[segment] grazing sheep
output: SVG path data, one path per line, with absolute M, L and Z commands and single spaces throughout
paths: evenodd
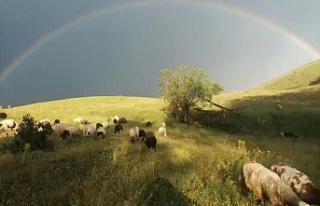
M 292 138 L 296 138 L 299 137 L 291 132 L 280 132 L 280 136 L 283 137 Z
M 71 137 L 69 138 L 74 137 L 72 138 L 78 137 L 80 136 L 80 132 L 77 127 L 73 126 L 69 126 L 67 127 L 66 127 L 64 131 L 63 131 L 61 135 L 62 139 L 66 139 L 67 137 Z
M 60 122 L 60 120 L 59 119 L 55 119 L 53 125 L 59 124 Z
M 156 150 L 157 139 L 156 138 L 155 134 L 151 131 L 150 131 L 146 133 L 145 134 L 144 130 L 140 130 L 139 132 L 139 136 L 141 140 L 145 142 L 146 146 L 150 149 L 152 149 Z
M 18 126 L 17 122 L 12 119 L 5 119 L 1 121 L 0 124 L 0 130 L 5 130 L 6 132 L 9 128 L 11 131 L 16 130 L 16 129 Z
M 95 135 L 96 129 L 93 125 L 89 124 L 87 124 L 83 126 L 83 131 L 82 129 L 83 133 L 83 136 L 89 136 L 93 137 Z
M 146 132 L 142 129 L 140 130 L 139 131 L 139 137 L 141 141 L 143 139 L 141 138 L 146 136 Z
M 147 121 L 146 123 L 146 127 L 151 127 L 152 125 L 151 121 Z
M 43 128 L 47 125 L 50 125 L 51 123 L 50 119 L 44 119 L 40 120 L 40 121 L 35 123 L 35 125 L 39 128 L 45 129 Z
M 137 140 L 139 137 L 139 127 L 134 127 L 136 128 L 132 128 L 129 130 L 129 134 L 130 140 L 132 142 L 138 141 Z
M 100 123 L 96 123 L 96 129 L 98 129 L 100 127 L 104 127 L 104 125 Z
M 164 136 L 166 138 L 167 137 L 166 124 L 163 122 L 161 125 L 161 127 L 159 127 L 158 132 L 159 134 Z
M 123 133 L 123 128 L 122 124 L 118 123 L 115 125 L 114 133 L 116 133 L 114 134 L 119 133 L 119 135 L 121 130 Z
M 53 131 L 59 135 L 61 135 L 68 126 L 69 128 L 69 125 L 65 123 L 56 123 L 58 124 L 54 124 L 52 127 Z
M 119 117 L 116 115 L 113 120 L 113 123 L 116 124 L 118 123 Z
M 120 117 L 117 122 L 123 124 L 127 123 L 129 121 L 124 117 Z
M 104 127 L 101 123 L 97 123 L 96 126 L 96 131 L 98 139 L 105 138 L 106 134 L 106 131 Z
M 7 118 L 7 114 L 3 112 L 1 112 L 0 115 L 0 119 L 6 119 Z
M 320 205 L 320 190 L 313 183 L 308 176 L 295 168 L 285 165 L 279 163 L 271 166 L 271 170 L 278 174 L 281 180 L 286 184 L 291 187 L 291 188 L 301 199 L 309 204 L 316 204 Z
M 278 110 L 282 110 L 282 108 L 283 108 L 281 104 L 277 104 L 277 108 Z
M 262 165 L 254 161 L 253 162 L 245 163 L 243 166 L 241 173 L 241 179 L 244 183 L 247 188 L 254 194 L 258 201 L 268 201 L 274 206 L 280 206 L 284 205 L 295 206 L 308 206 L 308 204 L 302 201 L 292 189 L 282 181 L 278 175 L 272 171 Z

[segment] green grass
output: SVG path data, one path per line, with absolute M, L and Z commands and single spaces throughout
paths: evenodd
M 237 180 L 242 163 L 249 160 L 256 160 L 268 167 L 278 162 L 291 164 L 309 175 L 316 185 L 320 185 L 319 161 L 320 151 L 319 126 L 320 98 L 319 85 L 306 88 L 287 91 L 251 91 L 218 95 L 212 100 L 232 108 L 237 108 L 249 117 L 242 119 L 237 119 L 227 112 L 227 120 L 246 129 L 247 133 L 242 131 L 234 132 L 220 130 L 218 122 L 212 122 L 213 127 L 185 125 L 178 124 L 168 120 L 163 109 L 165 103 L 160 99 L 132 97 L 99 97 L 81 98 L 34 104 L 2 110 L 10 117 L 21 121 L 22 115 L 28 112 L 36 119 L 47 118 L 53 120 L 57 117 L 64 122 L 72 123 L 73 119 L 80 116 L 95 123 L 116 115 L 128 117 L 129 122 L 125 127 L 125 134 L 115 136 L 110 129 L 106 140 L 96 141 L 90 138 L 83 138 L 73 142 L 65 142 L 54 136 L 50 137 L 55 143 L 56 151 L 48 153 L 36 152 L 15 155 L 7 153 L 0 155 L 0 205 L 151 205 L 237 205 L 241 206 L 254 205 L 254 197 L 241 194 Z M 143 128 L 147 120 L 154 122 L 152 129 L 156 134 L 158 139 L 157 152 L 150 152 L 142 142 L 130 143 L 127 135 L 129 128 L 136 126 Z M 277 136 L 278 124 L 283 128 L 300 134 L 298 139 L 282 139 Z M 157 130 L 163 120 L 167 122 L 168 138 L 166 139 L 158 135 Z M 277 123 L 272 122 L 270 111 L 278 118 Z M 262 125 L 257 123 L 257 118 L 266 119 L 266 123 Z M 283 110 L 279 111 L 275 108 L 277 103 L 283 104 Z
M 293 70 L 286 73 L 281 76 L 280 77 L 261 85 L 253 89 L 264 90 L 284 90 L 295 89 L 303 87 L 311 86 L 320 84 L 320 59 L 318 59 Z

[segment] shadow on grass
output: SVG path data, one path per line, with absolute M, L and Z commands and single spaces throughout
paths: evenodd
M 246 134 L 258 136 L 280 137 L 280 132 L 290 132 L 297 135 L 300 138 L 318 138 L 320 131 L 320 104 L 320 88 L 315 87 L 313 88 L 304 90 L 299 92 L 289 91 L 286 93 L 276 94 L 269 96 L 261 95 L 244 97 L 231 102 L 233 112 L 225 111 L 223 117 L 221 110 L 200 110 L 192 113 L 194 122 L 204 128 L 222 131 L 228 134 Z M 174 122 L 174 118 L 168 114 L 167 121 L 170 122 Z M 282 110 L 277 107 L 278 103 L 282 106 Z
M 139 200 L 138 205 L 145 206 L 158 206 L 169 205 L 175 206 L 182 205 L 180 206 L 197 205 L 193 203 L 182 193 L 167 179 L 163 177 L 159 176 L 158 176 L 143 189 L 139 198 Z

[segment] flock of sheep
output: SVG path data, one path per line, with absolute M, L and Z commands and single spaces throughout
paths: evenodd
M 94 125 L 87 120 L 80 117 L 74 119 L 74 123 L 83 125 L 81 131 L 76 125 L 60 122 L 59 118 L 55 120 L 52 125 L 50 119 L 44 119 L 35 122 L 35 128 L 40 130 L 44 130 L 48 124 L 53 130 L 53 131 L 63 139 L 71 138 L 84 137 L 95 137 L 99 140 L 105 138 L 107 134 L 107 129 L 114 126 L 114 134 L 119 134 L 124 132 L 123 124 L 125 124 L 129 121 L 124 117 L 120 117 L 116 116 L 113 119 L 111 118 L 106 121 L 101 123 L 99 122 Z M 129 140 L 134 143 L 138 140 L 143 141 L 149 149 L 153 149 L 156 150 L 157 139 L 153 131 L 146 131 L 136 126 L 136 127 L 129 129 L 128 134 Z M 18 133 L 19 129 L 19 124 L 15 120 L 11 119 L 5 119 L 0 122 L 0 130 L 11 131 Z M 166 138 L 167 136 L 166 124 L 163 122 L 158 130 L 159 134 Z M 152 124 L 149 120 L 146 124 L 146 127 L 151 127 Z M 0 117 L 7 117 L 6 113 L 1 113 Z
M 247 189 L 253 193 L 257 201 L 268 201 L 274 206 L 288 205 L 291 206 L 297 206 L 320 205 L 320 190 L 315 186 L 307 175 L 296 169 L 287 165 L 279 164 L 275 164 L 271 166 L 271 169 L 265 168 L 262 164 L 252 161 L 244 164 L 241 170 L 240 181 Z M 54 132 L 64 139 L 69 138 L 74 138 L 82 136 L 89 137 L 95 137 L 98 139 L 105 139 L 107 132 L 105 131 L 113 125 L 114 127 L 114 134 L 121 133 L 124 131 L 123 124 L 125 124 L 129 121 L 124 117 L 115 116 L 112 123 L 111 119 L 105 122 L 93 124 L 81 117 L 74 119 L 74 123 L 82 125 L 82 133 L 77 126 L 61 122 L 57 118 L 53 123 L 52 128 Z M 129 139 L 131 142 L 135 142 L 139 140 L 144 142 L 148 148 L 156 150 L 157 139 L 153 131 L 146 132 L 137 126 L 129 129 L 128 134 Z M 0 122 L 0 129 L 9 130 L 17 132 L 19 131 L 19 124 L 12 119 L 5 119 Z M 47 125 L 51 125 L 51 122 L 48 118 L 35 122 L 35 127 L 38 129 L 45 129 Z M 166 124 L 162 123 L 158 130 L 159 134 L 167 138 Z M 0 118 L 7 117 L 7 114 L 0 113 Z M 152 123 L 148 121 L 145 126 L 147 127 L 151 127 Z
M 299 206 L 320 205 L 320 191 L 312 182 L 308 176 L 295 168 L 288 165 L 284 165 L 279 163 L 271 166 L 271 169 L 266 168 L 261 164 L 254 161 L 250 161 L 252 162 L 245 163 L 242 168 L 240 178 L 242 184 L 253 193 L 257 201 L 268 201 L 274 206 L 280 206 L 284 205 L 293 206 Z

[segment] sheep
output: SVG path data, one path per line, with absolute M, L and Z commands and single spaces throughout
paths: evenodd
M 283 182 L 277 174 L 265 167 L 261 164 L 254 161 L 243 164 L 241 172 L 240 179 L 244 184 L 254 195 L 258 201 L 266 200 L 270 202 L 274 206 L 286 205 L 295 206 L 307 206 L 310 205 L 301 200 L 295 192 L 287 185 Z
M 65 129 L 60 136 L 63 138 L 61 139 L 66 139 L 68 137 L 74 137 L 72 138 L 79 137 L 80 135 L 80 133 L 77 127 L 73 126 L 69 126 L 65 128 Z
M 113 123 L 116 124 L 118 123 L 119 117 L 116 115 L 113 119 Z
M 45 129 L 43 128 L 47 125 L 50 125 L 51 123 L 50 119 L 44 119 L 40 120 L 38 123 L 37 121 L 35 125 L 39 128 Z
M 284 131 L 280 132 L 280 136 L 282 137 L 293 138 L 297 138 L 298 136 L 297 135 L 292 133 L 293 132 L 282 132 Z
M 91 137 L 95 135 L 96 129 L 93 125 L 89 124 L 87 124 L 83 126 L 83 131 L 82 129 L 83 133 L 83 136 L 91 136 Z
M 98 139 L 105 138 L 106 134 L 106 131 L 104 127 L 101 123 L 97 123 L 96 126 L 96 132 Z
M 59 119 L 55 119 L 53 125 L 59 124 L 60 122 L 60 120 Z
M 283 108 L 281 104 L 277 104 L 277 108 L 278 110 L 282 110 L 282 108 Z
M 152 125 L 151 121 L 147 121 L 146 123 L 146 127 L 152 127 Z
M 129 130 L 129 134 L 130 140 L 132 143 L 136 141 L 139 137 L 139 127 L 134 127 L 136 128 L 132 128 Z
M 3 128 L 6 132 L 9 128 L 12 132 L 13 130 L 15 131 L 18 126 L 17 122 L 15 120 L 11 119 L 5 119 L 1 121 L 0 124 L 0 130 L 3 130 Z
M 142 139 L 142 137 L 146 136 L 146 132 L 142 129 L 140 130 L 139 131 L 139 137 L 141 141 Z
M 7 118 L 7 114 L 3 112 L 1 112 L 0 115 L 0 119 L 6 119 Z
M 161 127 L 159 127 L 158 132 L 159 134 L 164 136 L 166 138 L 167 137 L 166 124 L 163 122 L 161 125 Z
M 124 117 L 120 117 L 117 122 L 123 124 L 127 123 L 129 121 Z
M 53 131 L 59 135 L 61 135 L 68 126 L 69 128 L 69 125 L 65 123 L 56 123 L 58 124 L 54 124 L 52 127 Z
M 114 134 L 119 133 L 119 135 L 121 130 L 123 133 L 123 128 L 122 124 L 118 123 L 115 125 L 114 133 L 116 133 Z
M 286 184 L 291 187 L 291 188 L 301 199 L 309 204 L 316 204 L 320 205 L 320 190 L 313 183 L 308 176 L 295 168 L 294 168 L 290 166 L 279 163 L 271 166 L 271 170 L 278 174 L 281 180 Z
M 104 127 L 104 125 L 100 123 L 96 123 L 96 129 L 98 129 L 100 127 Z
M 140 130 L 139 132 L 139 136 L 141 140 L 145 142 L 146 146 L 150 149 L 154 149 L 156 152 L 156 148 L 157 140 L 155 134 L 151 131 L 150 131 L 146 133 L 145 134 L 144 130 Z

